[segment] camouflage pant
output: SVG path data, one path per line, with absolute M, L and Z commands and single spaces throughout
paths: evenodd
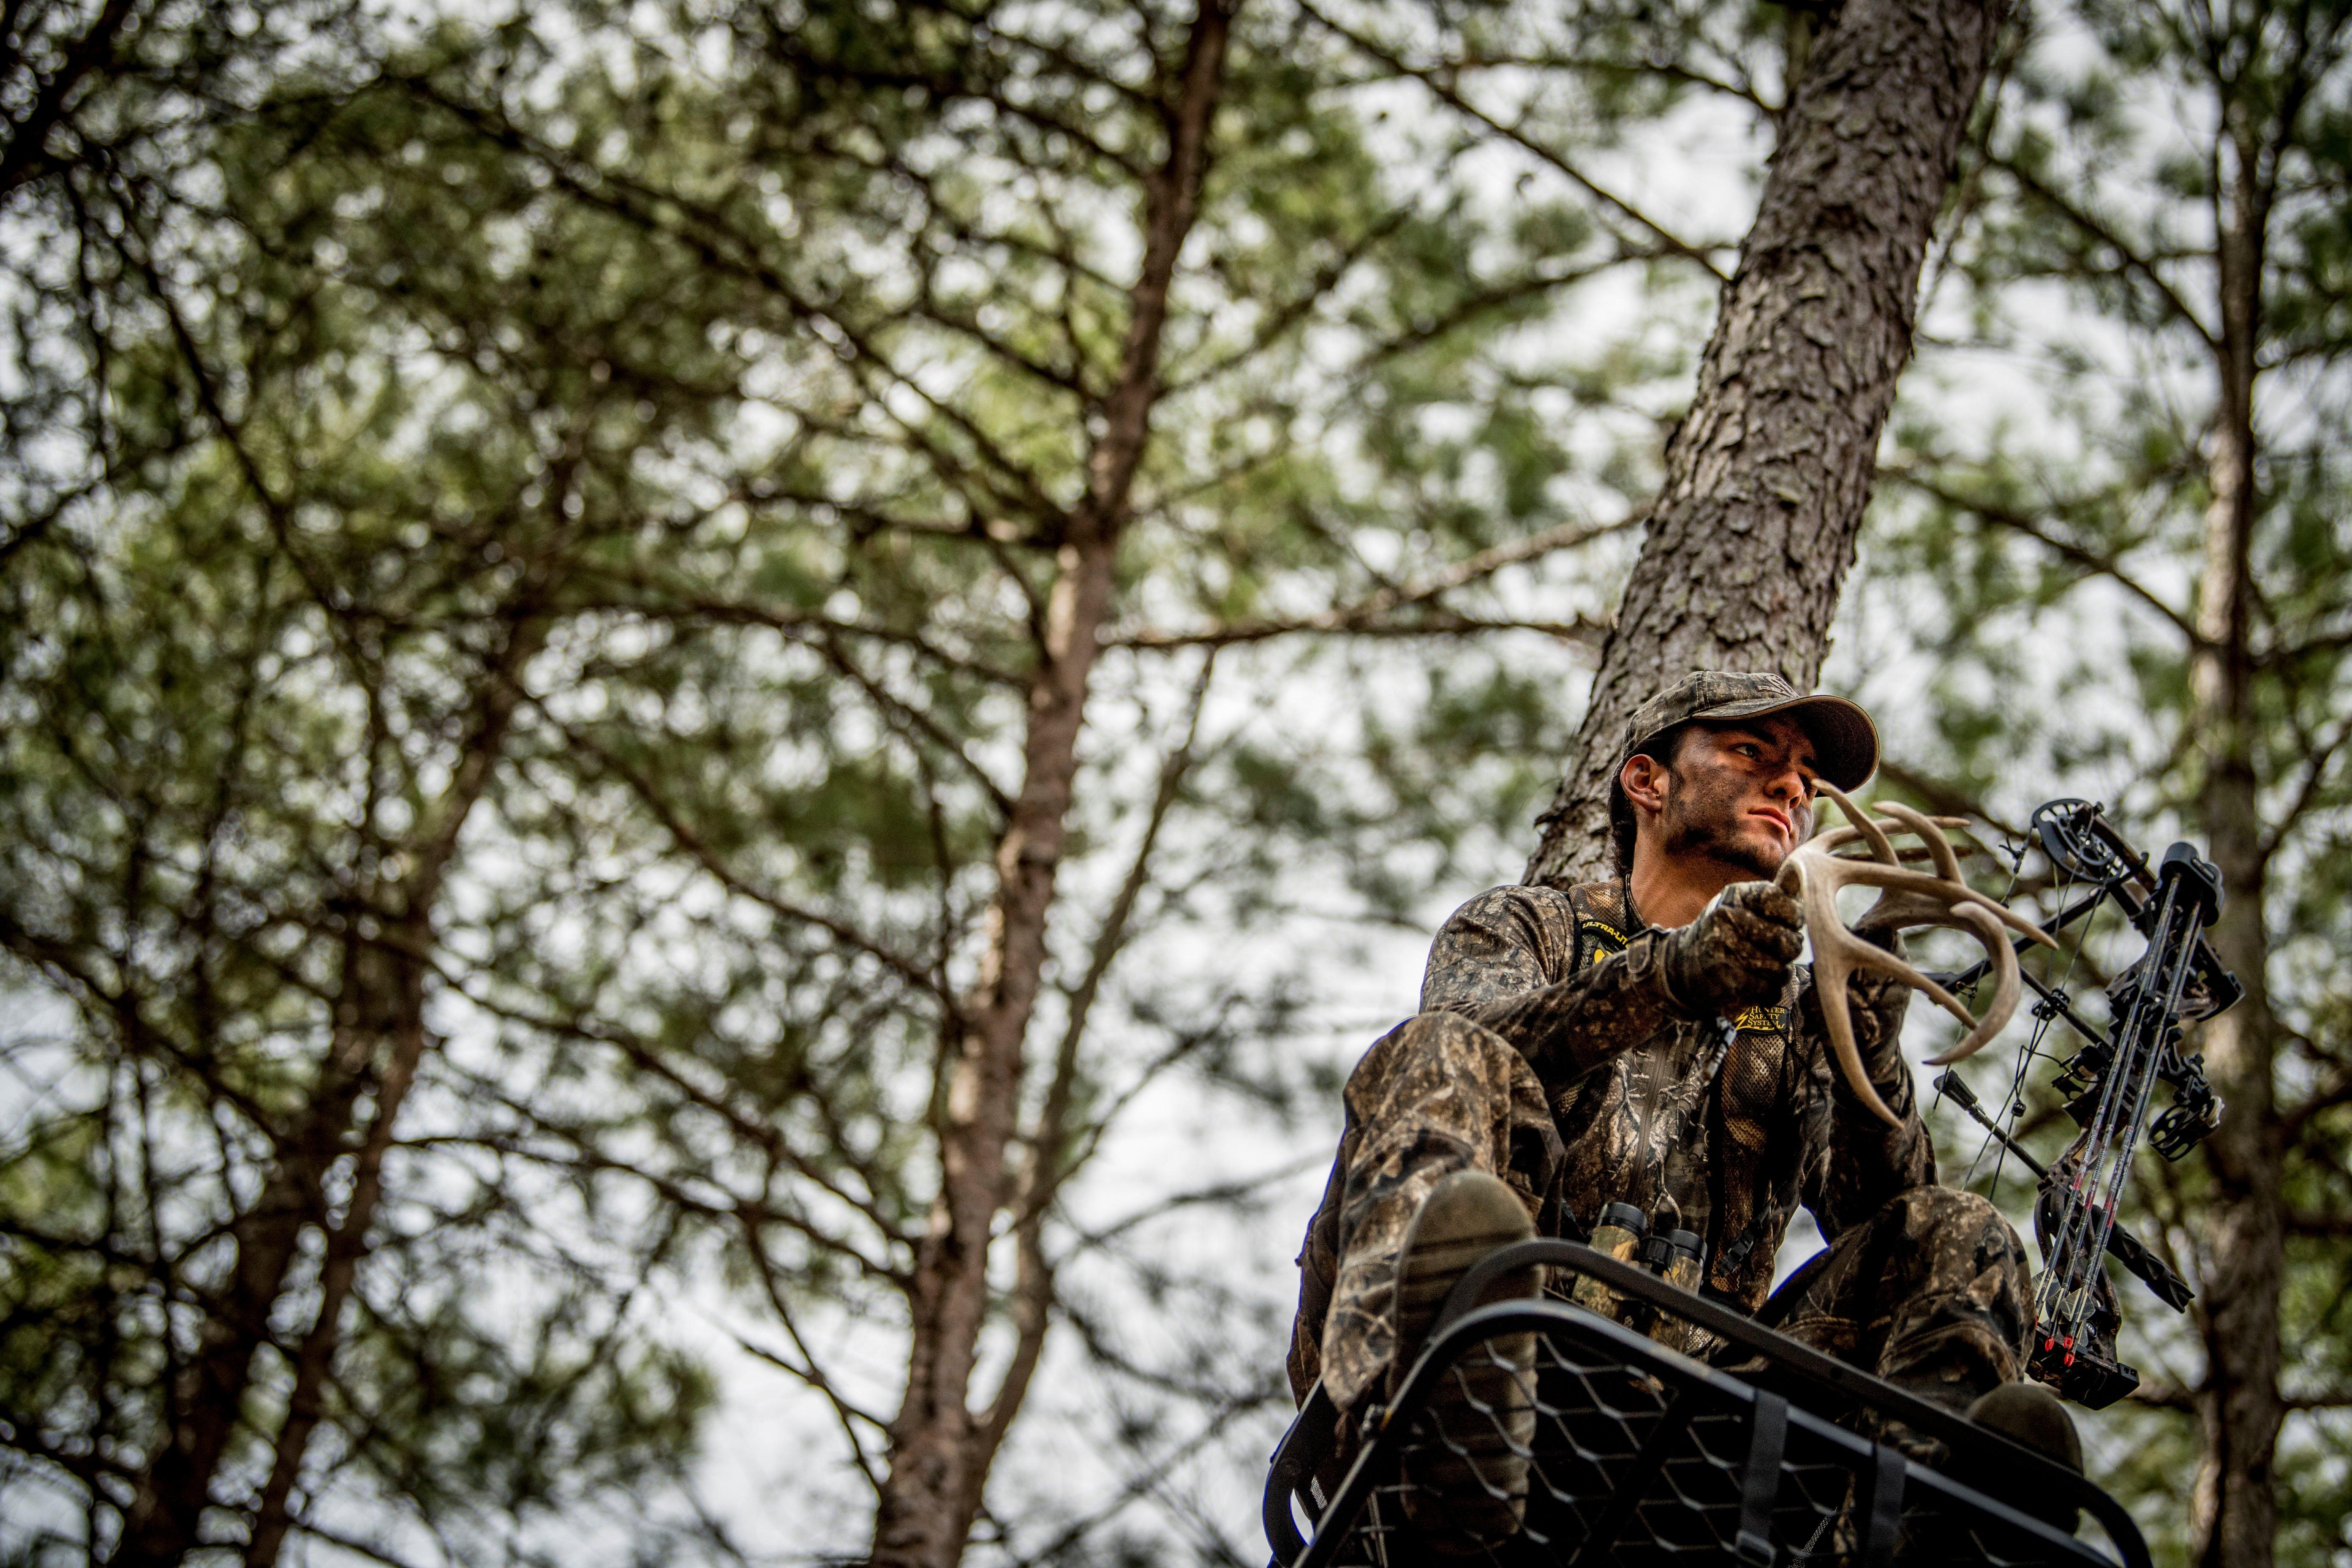
M 1522 1056 L 1496 1034 L 1452 1014 L 1426 1014 L 1407 1022 L 1374 1046 L 1351 1076 L 1346 1090 L 1348 1125 L 1325 1196 L 1300 1258 L 1302 1290 L 1290 1361 L 1292 1383 L 1301 1396 L 1318 1373 L 1341 1410 L 1351 1410 L 1382 1380 L 1396 1352 L 1391 1306 L 1398 1254 L 1407 1226 L 1435 1181 L 1459 1168 L 1495 1172 L 1517 1190 L 1543 1234 L 1559 1234 L 1564 1152 L 1541 1085 Z M 2027 1264 L 2018 1235 L 1984 1198 L 1937 1185 L 1897 1193 L 1864 1223 L 1848 1227 L 1767 1300 L 1759 1320 L 1782 1332 L 1956 1410 L 2019 1373 L 2033 1330 Z
M 1975 1194 L 1937 1185 L 1899 1193 L 1865 1223 L 1844 1231 L 1778 1288 L 1759 1315 L 1759 1322 L 1943 1406 L 1963 1414 L 1977 1396 L 2020 1376 L 2032 1342 L 2033 1319 L 2028 1260 L 2015 1231 L 1988 1201 Z M 1733 1353 L 1717 1357 L 1731 1371 L 1741 1371 Z

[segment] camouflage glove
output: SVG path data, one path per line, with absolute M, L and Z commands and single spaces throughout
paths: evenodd
M 1751 1005 L 1777 1002 L 1783 993 L 1790 966 L 1802 949 L 1802 915 L 1796 901 L 1771 882 L 1751 881 L 1725 888 L 1689 925 L 1662 934 L 1660 971 L 1671 998 L 1692 1014 L 1733 1016 Z

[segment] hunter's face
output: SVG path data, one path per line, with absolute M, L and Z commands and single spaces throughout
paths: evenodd
M 1669 856 L 1707 858 L 1770 879 L 1795 847 L 1810 836 L 1816 763 L 1812 742 L 1794 721 L 1777 715 L 1727 725 L 1696 728 L 1683 738 L 1669 770 L 1660 823 L 1663 847 Z

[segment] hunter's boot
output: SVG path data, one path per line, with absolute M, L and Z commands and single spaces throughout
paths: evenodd
M 1906 1568 L 1972 1568 L 2020 1555 L 2014 1531 L 1997 1524 L 1979 1508 L 1962 1504 L 1950 1511 L 1934 1506 L 1909 1514 L 1895 1560 Z M 2054 1393 L 2037 1382 L 2013 1381 L 1997 1386 L 1974 1401 L 1968 1412 L 1969 1420 L 2079 1474 L 2082 1468 L 2081 1446 L 2072 1421 Z M 1936 1441 L 1931 1466 L 1956 1482 L 2070 1535 L 2079 1523 L 2079 1510 L 2072 1499 L 2050 1495 L 2010 1457 L 1967 1447 L 1953 1450 Z M 2030 1550 L 2025 1560 L 2041 1561 Z
M 1401 1469 L 1406 1514 L 1423 1545 L 1442 1555 L 1477 1554 L 1517 1533 L 1524 1516 L 1535 1420 L 1534 1333 L 1499 1335 L 1472 1346 L 1443 1375 L 1402 1455 Z M 1392 1398 L 1411 1370 L 1447 1296 L 1467 1270 L 1496 1247 L 1534 1237 L 1535 1227 L 1517 1193 L 1491 1173 L 1465 1170 L 1437 1182 L 1410 1225 L 1400 1256 L 1396 1289 L 1397 1355 L 1389 1373 Z M 1484 1293 L 1480 1304 L 1538 1295 L 1540 1269 L 1531 1268 L 1502 1278 Z
M 2078 1432 L 2058 1394 L 2039 1382 L 2019 1381 L 2001 1384 L 1974 1401 L 1968 1414 L 1972 1422 L 2045 1456 L 2070 1471 L 2083 1473 L 2083 1458 Z M 1957 1456 L 1946 1468 L 1953 1479 L 2072 1535 L 2079 1526 L 2079 1507 L 2069 1500 L 2024 1489 L 1968 1456 Z

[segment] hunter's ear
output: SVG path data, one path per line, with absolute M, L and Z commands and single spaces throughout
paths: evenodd
M 1667 767 L 1647 754 L 1638 754 L 1627 760 L 1621 771 L 1619 783 L 1628 800 L 1639 810 L 1655 814 L 1663 811 L 1669 776 Z

